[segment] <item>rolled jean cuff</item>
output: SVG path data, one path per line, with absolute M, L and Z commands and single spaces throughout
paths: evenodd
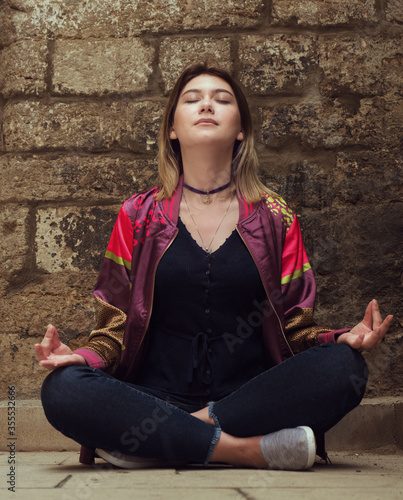
M 206 459 L 204 463 L 204 466 L 207 466 L 211 458 L 214 451 L 216 445 L 218 441 L 221 434 L 221 429 L 219 428 L 215 428 L 215 431 L 210 445 Z
M 209 417 L 212 418 L 213 418 L 215 425 L 217 428 L 221 428 L 218 418 L 215 414 L 213 410 L 213 405 L 216 403 L 212 402 L 209 402 L 208 405 L 208 409 Z

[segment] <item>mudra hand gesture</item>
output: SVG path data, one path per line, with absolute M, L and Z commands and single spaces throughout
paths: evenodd
M 337 342 L 340 343 L 344 343 L 357 350 L 370 350 L 379 346 L 384 338 L 388 330 L 393 319 L 393 315 L 388 315 L 383 322 L 379 309 L 378 302 L 374 299 L 368 304 L 363 321 L 356 325 L 350 332 L 344 333 L 338 337 Z
M 73 353 L 71 349 L 60 341 L 59 335 L 56 329 L 53 325 L 48 325 L 44 338 L 41 343 L 34 346 L 36 355 L 40 365 L 50 370 L 53 370 L 61 366 L 80 365 L 84 366 L 87 364 L 81 355 Z

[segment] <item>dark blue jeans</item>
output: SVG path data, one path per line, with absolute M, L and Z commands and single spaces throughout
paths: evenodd
M 42 403 L 49 422 L 61 432 L 84 446 L 140 456 L 208 464 L 221 431 L 240 437 L 264 435 L 281 429 L 303 425 L 310 426 L 318 436 L 323 434 L 360 403 L 364 393 L 367 377 L 367 366 L 360 353 L 343 344 L 325 344 L 304 351 L 256 377 L 225 398 L 210 404 L 209 412 L 216 422 L 216 428 L 188 414 L 205 406 L 206 402 L 180 402 L 155 391 L 117 380 L 101 371 L 87 367 L 63 367 L 51 372 L 44 382 L 42 389 Z

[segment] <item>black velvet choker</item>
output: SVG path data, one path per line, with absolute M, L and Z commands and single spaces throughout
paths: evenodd
M 229 187 L 230 183 L 231 182 L 229 182 L 224 185 L 210 191 L 205 191 L 194 188 L 183 182 L 183 186 L 189 190 L 198 194 L 204 195 L 205 197 L 206 198 L 202 201 L 206 204 L 210 204 L 212 200 L 211 199 L 209 195 L 217 193 L 224 190 Z

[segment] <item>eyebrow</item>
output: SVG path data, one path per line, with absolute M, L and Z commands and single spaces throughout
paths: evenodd
M 214 94 L 216 94 L 224 92 L 230 94 L 233 98 L 234 96 L 231 92 L 226 89 L 222 89 L 218 88 L 213 91 Z M 201 93 L 201 90 L 199 89 L 190 89 L 186 91 L 181 95 L 183 96 L 188 93 Z

